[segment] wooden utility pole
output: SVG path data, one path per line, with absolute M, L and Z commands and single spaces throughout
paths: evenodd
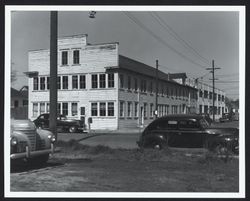
M 49 78 L 50 86 L 50 113 L 49 124 L 50 130 L 55 136 L 57 142 L 57 56 L 57 52 L 58 24 L 58 16 L 57 11 L 51 11 L 50 14 L 50 80 Z
M 215 119 L 215 79 L 216 81 L 214 74 L 215 74 L 215 70 L 219 69 L 221 68 L 215 68 L 214 64 L 214 60 L 212 60 L 212 68 L 206 68 L 206 70 L 211 70 L 212 76 L 212 82 L 213 84 L 212 89 L 213 87 L 212 100 L 213 105 L 212 107 L 213 121 L 214 123 Z
M 155 70 L 156 76 L 155 74 L 156 78 L 155 76 L 156 80 L 156 90 L 155 105 L 155 118 L 159 117 L 158 116 L 158 60 L 156 60 L 156 72 Z

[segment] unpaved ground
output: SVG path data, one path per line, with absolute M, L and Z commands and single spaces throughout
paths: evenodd
M 239 187 L 238 184 L 239 178 L 238 159 L 230 159 L 226 162 L 202 151 L 197 155 L 188 154 L 181 151 L 169 151 L 145 150 L 141 151 L 134 149 L 127 150 L 125 149 L 111 149 L 107 147 L 100 146 L 94 147 L 85 147 L 82 146 L 64 147 L 61 152 L 54 155 L 44 167 L 34 167 L 16 166 L 12 168 L 11 179 L 11 191 L 37 191 L 70 192 L 74 191 L 81 192 L 238 192 Z

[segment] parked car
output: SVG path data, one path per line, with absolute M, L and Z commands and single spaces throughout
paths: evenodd
M 221 118 L 219 118 L 219 122 L 224 123 L 222 122 L 227 122 L 232 121 L 232 114 L 230 113 L 223 113 Z
M 159 118 L 155 120 L 147 126 L 141 135 L 137 142 L 138 146 L 146 148 L 148 147 L 160 149 L 164 148 L 166 146 L 172 147 L 195 148 L 207 148 L 207 149 L 219 152 L 226 152 L 231 151 L 237 154 L 238 150 L 238 140 L 239 132 L 237 128 L 213 128 L 209 126 L 207 122 L 202 115 L 189 115 L 183 114 L 181 115 L 168 115 L 164 117 Z
M 86 130 L 85 129 L 85 127 L 83 121 L 74 119 L 69 119 L 64 115 L 61 114 L 57 116 L 57 127 L 59 131 L 64 131 L 68 132 L 73 133 Z M 49 117 L 50 117 L 49 113 L 45 113 L 40 115 L 33 121 L 35 123 L 36 127 L 44 129 L 48 129 L 49 127 Z
M 32 121 L 28 120 L 16 120 L 12 119 L 11 122 L 11 136 L 10 141 L 11 153 L 10 157 L 12 162 L 18 159 L 23 160 L 30 162 L 45 163 L 49 158 L 49 154 L 52 154 L 54 152 L 54 148 L 55 136 L 50 131 L 39 129 L 37 129 Z

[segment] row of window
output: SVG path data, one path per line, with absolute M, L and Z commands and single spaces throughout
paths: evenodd
M 73 116 L 77 116 L 78 114 L 78 103 L 76 102 L 70 102 L 72 103 L 64 102 L 59 102 L 57 108 L 58 106 L 57 110 L 58 114 L 62 114 L 68 116 L 68 115 Z M 41 114 L 45 113 L 49 113 L 49 102 L 34 102 L 33 105 L 33 117 L 36 117 Z M 69 114 L 69 105 L 71 106 L 71 110 Z M 83 115 L 85 115 L 84 113 Z
M 144 79 L 139 80 L 139 79 L 135 77 L 133 79 L 129 74 L 127 77 L 127 82 L 125 86 L 125 76 L 122 74 L 120 74 L 119 77 L 119 87 L 122 89 L 127 88 L 128 91 L 132 91 L 133 89 L 136 93 L 139 90 L 144 93 L 148 92 L 152 94 L 155 90 L 156 92 L 156 87 L 153 81 L 148 81 Z M 189 94 L 189 91 L 186 89 L 178 87 L 171 87 L 166 85 L 168 84 L 161 82 L 158 86 L 158 95 L 176 97 L 181 97 L 185 98 L 184 97 L 188 98 Z M 197 93 L 194 91 L 190 91 L 191 98 L 193 99 L 197 99 Z M 134 84 L 132 87 L 132 79 Z M 140 84 L 139 82 L 140 80 Z
M 199 93 L 199 97 L 204 98 L 202 97 L 212 99 L 213 95 L 213 93 L 211 92 L 206 91 L 208 90 L 204 90 L 204 94 L 202 90 L 200 90 Z M 224 101 L 224 96 L 219 94 L 217 94 L 215 92 L 214 96 L 214 100 L 216 100 L 217 99 L 217 95 L 218 95 L 218 101 Z
M 91 105 L 91 116 L 96 117 L 94 116 L 99 116 L 103 117 L 108 116 L 114 116 L 114 102 L 92 102 Z
M 66 76 L 58 76 L 57 79 L 57 89 L 61 89 L 65 90 L 69 89 L 69 77 L 71 77 L 71 83 L 72 81 L 71 89 L 85 89 L 86 87 L 86 75 L 74 75 L 70 76 L 64 75 Z M 108 87 L 109 88 L 113 88 L 114 86 L 114 74 L 92 74 L 91 77 L 91 86 L 93 89 L 100 88 L 104 88 Z M 49 90 L 50 84 L 49 79 L 50 81 L 50 77 L 40 76 L 42 77 L 34 77 L 33 80 L 33 90 Z M 106 82 L 107 79 L 107 84 Z
M 139 109 L 139 103 L 137 102 L 129 102 L 131 101 L 126 102 L 124 101 L 120 101 L 119 106 L 119 117 L 121 118 L 125 117 L 130 118 L 135 117 L 133 118 L 138 118 L 139 116 L 144 118 L 145 119 L 149 118 L 147 117 L 153 118 L 155 109 L 155 107 L 153 103 L 147 104 L 149 103 L 143 103 L 143 104 Z M 158 117 L 159 117 L 170 114 L 170 109 L 171 107 L 171 114 L 177 114 L 178 112 L 181 113 L 183 112 L 182 107 L 181 105 L 173 105 L 170 107 L 170 105 L 164 104 L 158 104 L 158 110 L 157 108 L 158 113 Z M 140 110 L 140 114 L 139 115 L 139 110 Z M 179 107 L 179 112 L 178 110 Z M 149 110 L 149 114 L 148 112 Z
M 199 112 L 202 113 L 211 114 L 212 116 L 213 112 L 213 106 L 209 106 L 205 105 L 204 107 L 204 111 L 203 108 L 203 107 L 201 104 L 199 107 Z M 224 109 L 226 108 L 222 107 L 214 107 L 214 111 L 215 115 L 218 114 L 216 115 L 220 115 L 224 113 Z

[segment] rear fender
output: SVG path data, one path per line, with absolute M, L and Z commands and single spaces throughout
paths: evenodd
M 164 135 L 159 134 L 155 135 L 151 134 L 146 136 L 145 137 L 143 141 L 143 146 L 147 146 L 151 144 L 153 143 L 151 142 L 159 142 L 163 144 L 167 144 L 167 140 Z

